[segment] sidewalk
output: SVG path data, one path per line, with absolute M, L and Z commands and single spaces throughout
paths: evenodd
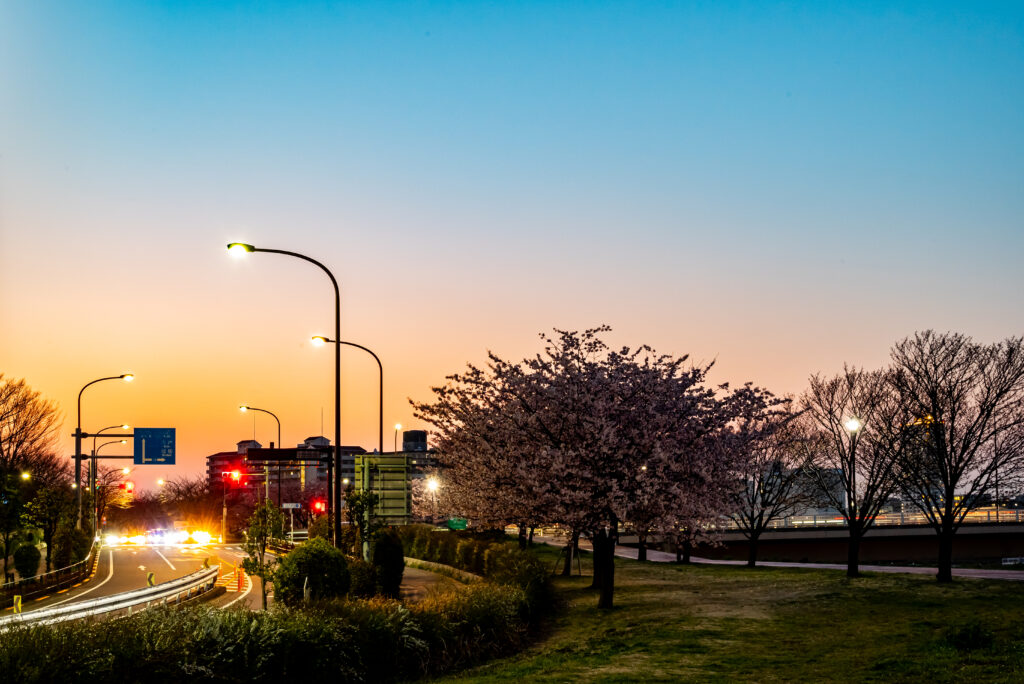
M 1014 570 L 958 568 L 954 567 L 952 573 L 954 577 L 1016 581 L 1024 581 L 1024 571 Z M 937 567 L 859 565 L 859 571 L 864 572 L 931 575 L 937 574 Z M 846 571 L 846 564 L 758 561 L 757 567 L 802 568 L 837 570 Z M 718 560 L 695 557 L 691 557 L 691 562 L 695 564 L 745 566 L 747 561 Z M 660 562 L 675 562 L 676 554 L 647 549 L 647 561 Z M 615 555 L 622 558 L 637 560 L 638 549 L 632 547 L 616 546 Z M 538 537 L 534 540 L 553 546 L 563 546 L 568 542 L 550 537 Z M 581 550 L 592 552 L 590 542 L 581 538 L 579 544 Z

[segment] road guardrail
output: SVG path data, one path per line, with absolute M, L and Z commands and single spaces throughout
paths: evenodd
M 186 600 L 213 588 L 219 573 L 219 565 L 208 568 L 204 568 L 180 578 L 149 587 L 63 606 L 0 617 L 0 629 L 20 624 L 45 624 L 111 614 L 122 611 L 131 614 L 133 608 L 143 605 L 147 608 L 156 603 L 169 603 L 173 597 L 175 603 L 181 602 L 183 595 Z

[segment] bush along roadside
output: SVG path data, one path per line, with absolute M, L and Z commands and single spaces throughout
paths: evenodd
M 122 619 L 22 626 L 7 629 L 0 640 L 0 672 L 17 673 L 16 681 L 27 684 L 39 682 L 201 682 L 280 681 L 280 677 L 331 677 L 331 681 L 392 682 L 439 674 L 519 650 L 529 632 L 521 614 L 526 595 L 515 587 L 481 583 L 453 592 L 434 595 L 411 607 L 383 598 L 313 602 L 293 608 L 279 606 L 269 611 L 220 610 L 203 605 L 188 609 L 156 608 Z
M 483 577 L 493 584 L 515 587 L 524 593 L 523 617 L 532 623 L 552 608 L 553 596 L 547 570 L 542 562 L 532 553 L 518 548 L 501 537 L 475 537 L 470 534 L 436 530 L 429 525 L 410 525 L 397 529 L 406 555 L 412 558 L 447 565 Z
M 221 610 L 202 605 L 177 610 L 160 607 L 117 620 L 18 626 L 5 631 L 0 641 L 0 672 L 18 673 L 18 682 L 108 682 L 112 680 L 158 682 L 200 681 L 204 682 L 279 681 L 283 677 L 330 677 L 332 681 L 373 682 L 403 681 L 446 673 L 521 650 L 529 638 L 532 623 L 550 606 L 545 569 L 537 558 L 508 544 L 462 537 L 463 558 L 482 564 L 488 580 L 460 587 L 455 591 L 436 593 L 410 606 L 380 596 L 362 600 L 351 598 L 372 592 L 386 563 L 377 566 L 354 560 L 346 562 L 341 552 L 319 539 L 302 545 L 283 558 L 281 582 L 288 599 L 269 611 Z M 390 541 L 401 560 L 400 540 L 421 532 L 398 529 Z M 310 588 L 311 601 L 301 600 L 303 584 Z M 348 591 L 350 598 L 325 598 Z M 438 542 L 439 550 L 451 542 Z

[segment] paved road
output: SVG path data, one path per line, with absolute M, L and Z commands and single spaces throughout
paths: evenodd
M 207 559 L 211 565 L 221 565 L 218 584 L 225 588 L 224 594 L 210 601 L 210 605 L 220 607 L 243 606 L 252 609 L 261 609 L 260 580 L 239 572 L 238 567 L 246 556 L 241 546 L 236 544 L 215 544 L 204 546 L 137 546 L 133 545 L 102 547 L 94 574 L 77 585 L 28 601 L 22 609 L 26 613 L 37 610 L 116 594 L 146 587 L 148 572 L 154 573 L 154 582 L 158 584 L 189 574 L 200 569 Z M 427 595 L 430 587 L 448 582 L 447 578 L 432 572 L 407 567 L 401 588 L 403 600 L 416 601 Z M 272 587 L 268 597 L 268 605 L 273 602 Z M 0 614 L 10 614 L 10 606 Z
M 954 577 L 1016 581 L 1024 581 L 1024 571 L 1015 570 L 957 568 L 953 567 L 952 572 Z M 859 565 L 859 571 L 900 574 L 920 574 L 933 575 L 937 574 L 937 568 L 918 566 L 897 566 Z M 771 567 L 846 570 L 846 564 L 806 563 L 758 561 L 757 566 Z M 675 554 L 648 549 L 647 556 L 649 561 L 660 562 L 675 562 L 676 558 Z M 704 564 L 746 566 L 746 561 L 721 560 L 691 557 L 693 563 Z M 637 559 L 638 549 L 634 547 L 616 546 L 615 555 L 622 558 Z M 535 537 L 535 539 L 552 546 L 565 546 L 567 541 L 548 537 Z M 581 550 L 592 551 L 589 541 L 581 539 L 579 543 Z
M 201 568 L 208 558 L 212 564 L 223 564 L 222 572 L 231 572 L 245 555 L 238 546 L 229 545 L 191 546 L 122 546 L 102 547 L 94 574 L 77 585 L 28 601 L 22 609 L 26 612 L 102 597 L 146 587 L 148 573 L 154 573 L 154 582 L 158 584 L 189 574 Z M 248 586 L 252 582 L 243 582 L 243 592 Z M 232 596 L 219 602 L 228 603 Z M 7 613 L 12 609 L 8 607 L 3 613 Z

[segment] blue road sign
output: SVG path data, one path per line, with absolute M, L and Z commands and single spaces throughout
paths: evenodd
M 134 464 L 139 465 L 157 464 L 162 465 L 175 465 L 175 428 L 134 428 Z

